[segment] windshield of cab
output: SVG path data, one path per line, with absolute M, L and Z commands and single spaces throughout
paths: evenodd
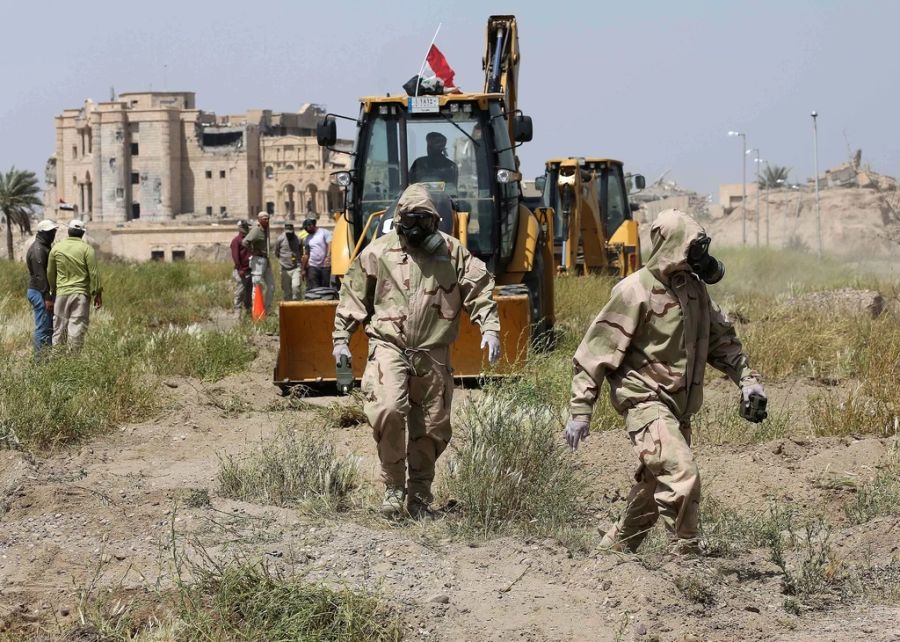
M 488 116 L 467 103 L 453 110 L 445 108 L 441 113 L 409 114 L 399 109 L 377 114 L 369 121 L 365 161 L 357 178 L 360 186 L 360 209 L 364 223 L 373 212 L 384 210 L 400 195 L 406 184 L 424 183 L 433 192 L 446 194 L 456 200 L 459 211 L 469 212 L 468 247 L 476 255 L 491 254 L 495 247 L 493 175 L 495 171 L 485 138 Z

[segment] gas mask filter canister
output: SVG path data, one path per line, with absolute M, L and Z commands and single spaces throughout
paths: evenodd
M 690 242 L 688 251 L 687 262 L 696 275 L 706 283 L 711 285 L 717 283 L 724 277 L 725 271 L 725 267 L 722 262 L 709 254 L 709 247 L 711 240 L 708 236 L 704 235 Z

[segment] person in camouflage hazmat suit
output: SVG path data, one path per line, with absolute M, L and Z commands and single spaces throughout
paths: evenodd
M 392 230 L 368 245 L 352 264 L 342 285 L 333 334 L 335 362 L 350 354 L 347 342 L 358 325 L 363 324 L 369 339 L 368 359 L 362 381 L 365 413 L 373 430 L 386 488 L 381 511 L 387 516 L 401 514 L 405 508 L 413 517 L 427 517 L 436 462 L 451 438 L 450 418 L 453 383 L 448 348 L 458 334 L 460 311 L 464 308 L 482 331 L 482 348 L 487 348 L 491 364 L 500 356 L 499 319 L 492 295 L 494 280 L 483 262 L 472 255 L 458 240 L 438 230 L 439 215 L 425 186 L 413 184 L 404 191 L 398 202 Z
M 679 210 L 662 211 L 651 227 L 652 252 L 644 267 L 618 283 L 612 290 L 611 298 L 592 323 L 575 354 L 569 420 L 564 435 L 573 449 L 588 436 L 591 414 L 604 378 L 609 382 L 612 405 L 625 419 L 626 430 L 640 462 L 623 516 L 602 540 L 601 547 L 634 551 L 660 516 L 673 542 L 673 553 L 699 551 L 699 519 L 700 477 L 690 447 L 690 418 L 701 406 L 706 362 L 725 373 L 741 390 L 745 401 L 752 393 L 765 396 L 758 373 L 752 369 L 730 322 L 709 296 L 706 283 L 716 283 L 724 274 L 724 266 L 708 254 L 709 240 L 700 224 Z

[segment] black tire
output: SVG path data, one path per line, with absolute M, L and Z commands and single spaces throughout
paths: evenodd
M 530 312 L 532 321 L 531 335 L 532 345 L 536 348 L 552 347 L 552 335 L 553 325 L 547 314 L 547 304 L 544 285 L 544 259 L 542 251 L 543 243 L 543 236 L 539 237 L 532 268 L 523 278 L 523 284 L 527 287 L 529 295 Z

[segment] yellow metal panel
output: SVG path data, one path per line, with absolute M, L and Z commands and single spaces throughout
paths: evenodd
M 343 213 L 338 213 L 335 218 L 331 251 L 331 273 L 335 276 L 342 276 L 346 274 L 352 260 L 353 243 L 350 226 Z
M 519 211 L 519 219 L 514 253 L 507 267 L 506 273 L 497 277 L 496 282 L 500 284 L 513 284 L 521 281 L 521 274 L 531 270 L 533 263 L 535 250 L 540 232 L 540 226 L 536 218 L 526 206 L 520 204 Z
M 274 384 L 306 384 L 335 381 L 336 371 L 332 351 L 332 335 L 337 301 L 301 301 L 280 303 L 280 349 L 274 375 Z M 507 373 L 517 372 L 523 365 L 528 351 L 530 327 L 528 300 L 527 295 L 499 296 L 495 294 L 501 325 L 501 343 L 503 355 L 494 372 Z M 486 355 L 480 348 L 481 333 L 464 312 L 461 321 L 459 337 L 451 347 L 451 363 L 455 377 L 471 377 L 480 375 L 488 370 Z M 368 355 L 368 339 L 359 328 L 350 339 L 354 377 L 362 378 Z

